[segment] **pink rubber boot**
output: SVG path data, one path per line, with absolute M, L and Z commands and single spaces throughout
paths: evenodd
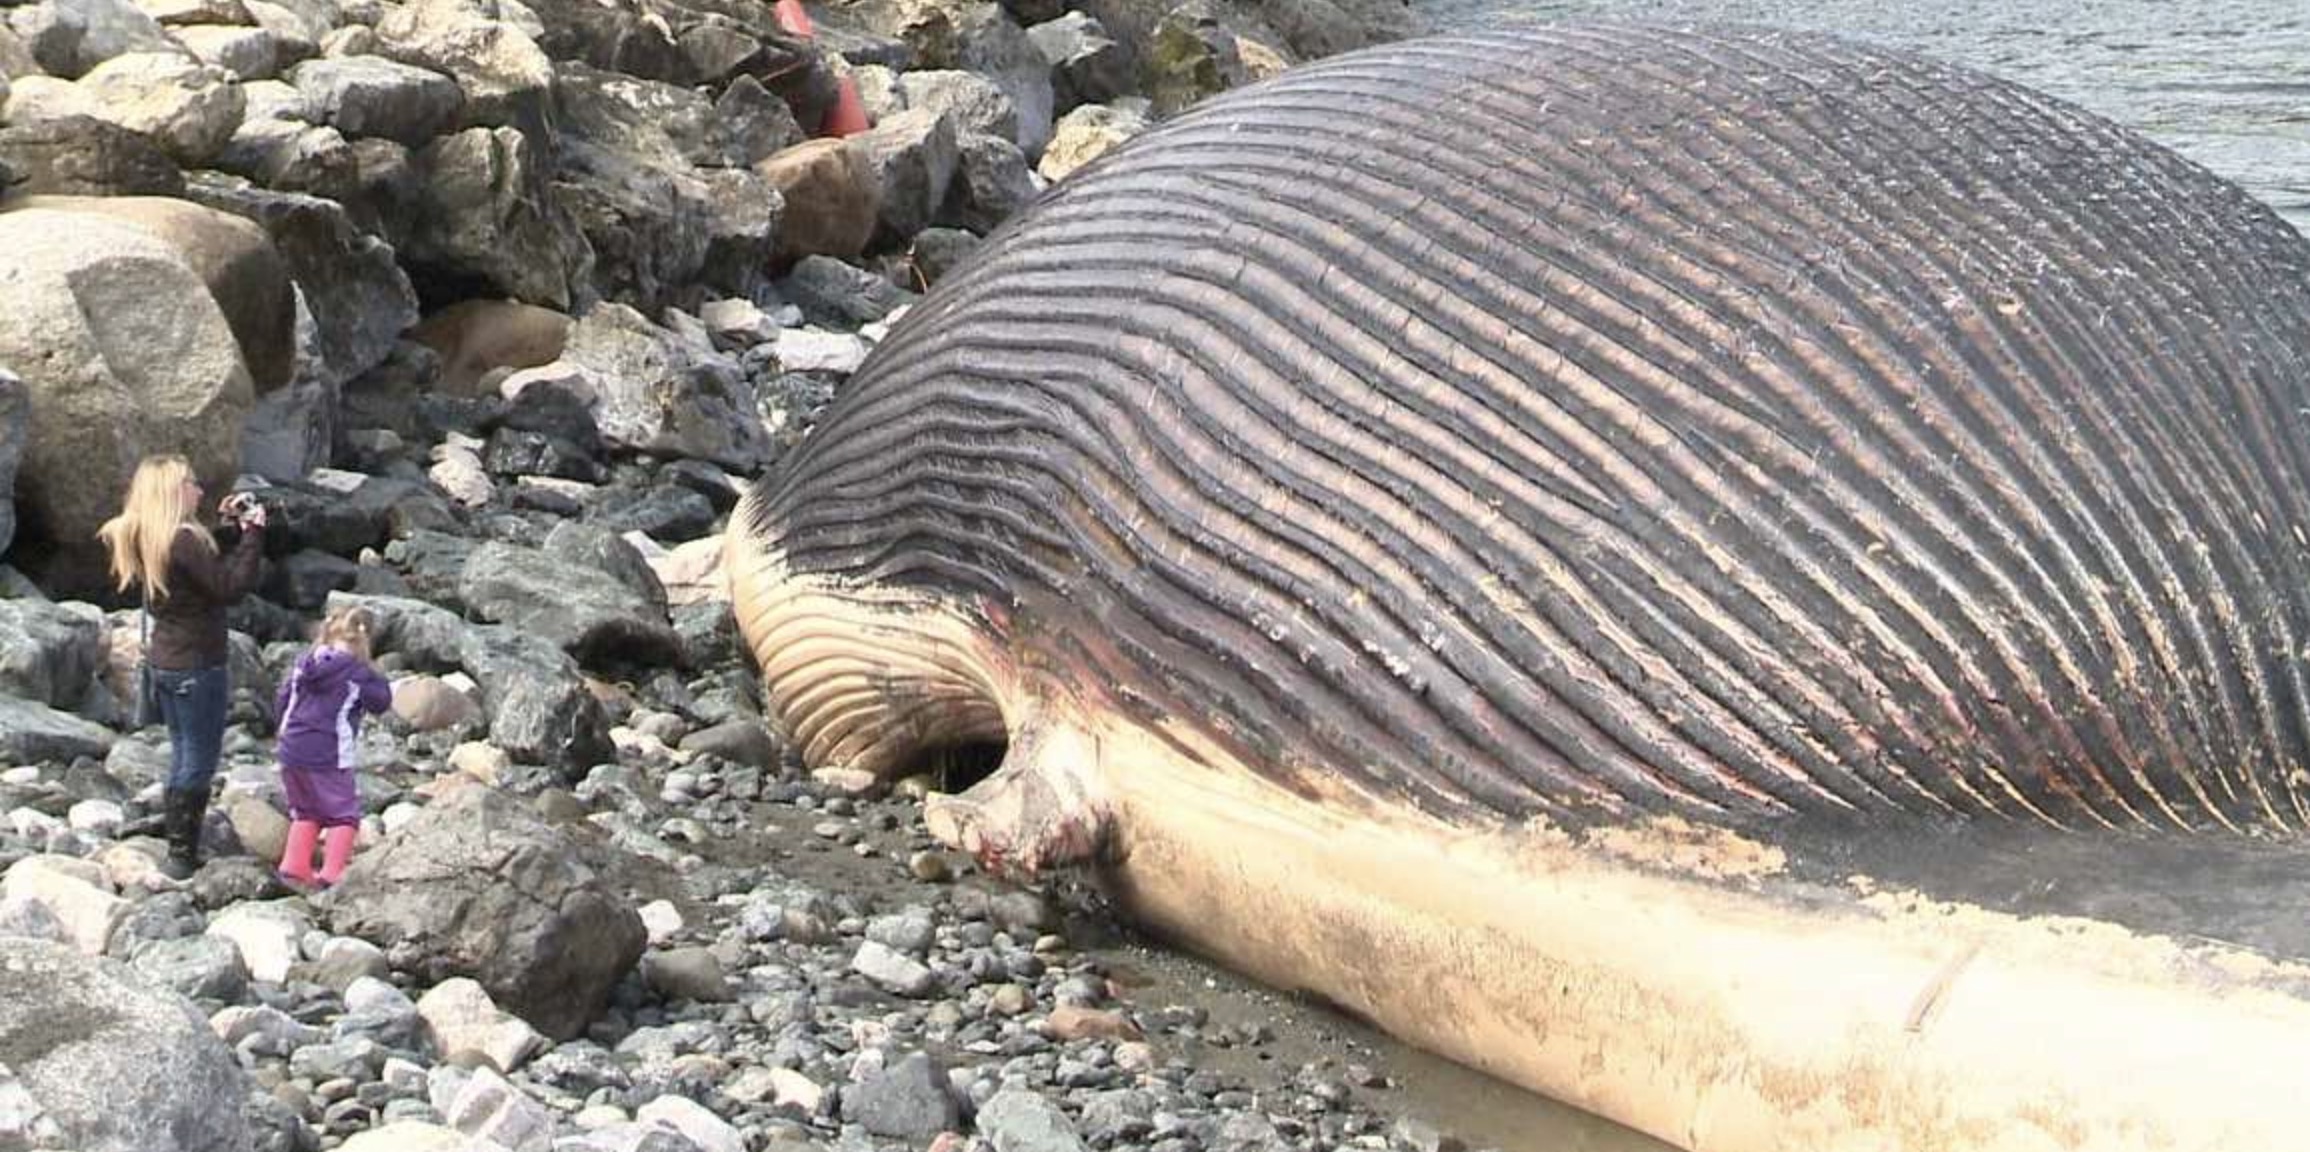
M 334 885 L 342 878 L 354 849 L 359 829 L 357 825 L 341 825 L 328 828 L 325 834 L 323 866 L 318 876 L 319 882 L 325 886 Z
M 313 853 L 320 830 L 316 821 L 299 820 L 291 822 L 286 843 L 277 872 L 282 880 L 294 886 L 308 886 L 314 881 L 313 864 Z

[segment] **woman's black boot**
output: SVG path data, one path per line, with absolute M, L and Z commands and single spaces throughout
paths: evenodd
M 184 880 L 192 876 L 199 866 L 199 843 L 208 800 L 206 789 L 169 790 L 166 795 L 165 824 L 169 850 L 162 870 L 173 879 Z

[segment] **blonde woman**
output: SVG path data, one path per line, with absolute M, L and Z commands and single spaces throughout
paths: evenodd
M 153 670 L 171 751 L 163 824 L 169 844 L 168 872 L 181 879 L 198 867 L 199 836 L 219 758 L 230 698 L 227 670 L 226 611 L 254 587 L 259 574 L 266 515 L 261 504 L 229 497 L 219 508 L 240 527 L 239 539 L 226 551 L 199 519 L 204 490 L 182 455 L 158 455 L 142 460 L 133 476 L 123 511 L 103 525 L 97 535 L 109 550 L 110 569 L 120 592 L 139 587 L 150 615 L 151 631 L 145 659 Z

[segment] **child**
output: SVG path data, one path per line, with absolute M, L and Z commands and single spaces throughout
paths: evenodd
M 333 612 L 323 621 L 316 645 L 301 657 L 278 691 L 278 758 L 292 822 L 278 875 L 293 886 L 334 885 L 344 874 L 358 830 L 360 808 L 354 776 L 355 740 L 363 714 L 385 712 L 392 700 L 390 685 L 369 665 L 372 618 L 370 611 L 356 607 Z M 311 868 L 315 842 L 325 834 L 324 863 L 317 877 Z

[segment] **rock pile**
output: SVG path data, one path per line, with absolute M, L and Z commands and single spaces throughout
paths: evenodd
M 745 482 L 773 466 L 916 298 L 1040 189 L 1186 102 L 1291 63 L 1404 31 L 1394 0 L 1091 0 L 858 0 L 811 10 L 814 38 L 789 30 L 758 0 L 0 0 L 0 578 L 0 1148 L 611 1150 L 1376 1147 L 1407 1140 L 1357 1096 L 1381 1081 L 1361 1069 L 1282 1069 L 1264 1083 L 1198 1065 L 1193 1051 L 1259 1043 L 1184 1008 L 1132 1008 L 1094 957 L 1070 948 L 1042 899 L 956 881 L 905 798 L 848 796 L 805 778 L 763 726 L 719 578 L 717 537 Z M 161 844 L 133 831 L 157 807 L 168 751 L 159 730 L 130 731 L 123 703 L 138 655 L 135 613 L 104 585 L 88 542 L 141 454 L 185 452 L 209 478 L 257 492 L 273 511 L 265 585 L 232 618 L 234 702 L 208 863 L 183 884 L 160 873 Z M 270 757 L 271 692 L 319 611 L 348 601 L 372 608 L 395 708 L 363 737 L 364 851 L 336 890 L 301 897 L 270 876 L 286 830 Z M 813 138 L 846 77 L 876 123 L 850 139 Z

